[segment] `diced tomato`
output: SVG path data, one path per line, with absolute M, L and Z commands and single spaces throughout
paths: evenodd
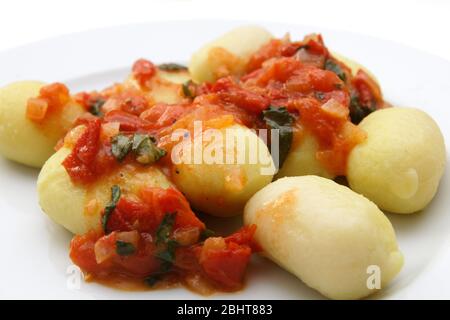
M 280 56 L 282 51 L 283 41 L 280 39 L 274 39 L 264 45 L 256 52 L 251 56 L 247 65 L 247 72 L 251 72 L 261 67 L 264 62 L 271 58 Z
M 152 129 L 161 129 L 170 126 L 175 123 L 175 122 L 193 109 L 192 105 L 176 105 L 160 104 L 156 104 L 149 109 L 143 112 L 139 117 L 150 124 Z
M 114 274 L 124 274 L 133 278 L 143 278 L 158 270 L 160 266 L 158 259 L 154 256 L 156 249 L 151 237 L 146 236 L 143 234 L 134 254 L 126 256 L 120 256 L 116 251 L 116 245 L 117 235 L 115 232 L 105 236 L 92 231 L 84 235 L 77 235 L 72 239 L 70 247 L 70 256 L 73 262 L 80 267 L 83 271 L 99 277 L 105 277 Z M 100 250 L 106 252 L 108 258 L 99 262 L 97 258 L 102 258 Z
M 114 110 L 107 113 L 104 118 L 104 122 L 116 122 L 120 123 L 120 130 L 125 131 L 134 132 L 140 129 L 144 129 L 152 126 L 146 121 L 133 114 L 128 113 L 120 110 Z
M 208 277 L 210 279 L 217 283 L 226 290 L 236 290 L 242 287 L 243 278 L 251 256 L 251 247 L 244 245 L 240 245 L 234 242 L 230 242 L 226 244 L 226 248 L 214 248 L 202 250 L 202 258 L 200 262 L 201 267 Z
M 251 246 L 252 244 L 254 234 L 256 230 L 256 225 L 252 224 L 252 225 L 245 226 L 240 229 L 240 230 L 225 238 L 226 243 L 232 242 L 236 243 L 240 245 L 247 245 Z
M 220 79 L 212 86 L 211 91 L 217 94 L 217 95 L 223 102 L 228 103 L 234 104 L 234 105 L 250 112 L 258 114 L 267 108 L 270 104 L 270 100 L 264 96 L 242 88 L 237 85 L 230 77 Z
M 308 51 L 313 53 L 316 54 L 326 56 L 328 55 L 328 50 L 324 44 L 321 34 L 316 34 L 305 37 L 305 44 L 307 48 Z
M 95 244 L 97 240 L 101 237 L 101 234 L 94 232 L 96 231 L 91 231 L 86 234 L 82 235 L 76 235 L 72 240 L 70 246 L 70 257 L 75 264 L 81 268 L 84 272 L 94 273 L 98 272 L 102 270 L 102 266 L 97 263 L 95 256 Z
M 174 188 L 163 189 L 161 188 L 153 188 L 149 187 L 141 190 L 140 196 L 146 203 L 154 208 L 159 210 L 160 220 L 165 213 L 171 213 L 175 212 L 177 213 L 174 226 L 175 229 L 185 227 L 199 227 L 202 231 L 205 227 L 203 223 L 199 220 L 191 209 L 189 203 L 181 192 Z
M 383 101 L 381 90 L 379 86 L 367 73 L 360 69 L 352 80 L 352 84 L 358 92 L 360 101 L 363 105 L 370 106 L 374 103 L 377 104 L 381 104 Z
M 144 87 L 146 86 L 148 81 L 156 74 L 156 69 L 155 65 L 151 62 L 147 60 L 143 59 L 138 59 L 134 64 L 132 68 L 132 71 L 133 75 L 140 85 Z
M 57 111 L 62 109 L 63 106 L 69 102 L 70 98 L 69 91 L 65 85 L 60 83 L 53 83 L 42 87 L 40 90 L 39 96 L 35 98 L 31 98 L 28 100 L 26 114 L 27 118 L 31 120 L 36 122 L 40 122 L 44 120 L 46 116 Z
M 70 176 L 75 182 L 81 182 L 83 183 L 91 181 L 95 177 L 95 173 L 92 168 L 92 164 L 97 154 L 99 147 L 99 140 L 101 124 L 100 119 L 94 119 L 87 122 L 86 129 L 76 143 L 70 155 L 62 163 Z
M 204 224 L 200 221 L 192 211 L 189 204 L 183 195 L 177 190 L 173 188 L 164 189 L 157 187 L 149 187 L 141 189 L 140 200 L 132 200 L 122 197 L 119 201 L 108 222 L 108 230 L 113 231 L 125 231 L 136 230 L 149 233 L 155 232 L 166 213 L 176 213 L 174 226 L 174 230 L 179 228 L 196 227 L 202 230 L 205 228 Z
M 42 98 L 30 98 L 27 103 L 27 107 L 26 114 L 27 118 L 33 121 L 38 122 L 42 121 L 45 117 L 48 109 L 48 101 Z
M 41 88 L 40 93 L 40 97 L 47 100 L 50 108 L 57 109 L 62 107 L 69 101 L 70 97 L 68 88 L 64 84 L 60 83 L 52 83 Z
M 128 94 L 127 96 L 122 97 L 122 100 L 120 104 L 121 110 L 130 114 L 132 114 L 138 116 L 148 108 L 148 102 L 143 96 L 139 95 Z

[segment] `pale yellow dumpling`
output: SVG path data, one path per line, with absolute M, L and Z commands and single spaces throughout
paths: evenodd
M 362 298 L 383 288 L 398 274 L 403 264 L 403 257 L 398 248 L 394 231 L 390 222 L 374 203 L 346 187 L 327 179 L 315 176 L 282 178 L 270 184 L 255 194 L 246 205 L 244 215 L 245 224 L 257 224 L 255 239 L 262 248 L 265 255 L 279 265 L 299 278 L 310 287 L 315 289 L 327 297 L 334 299 L 355 299 Z
M 111 198 L 111 188 L 114 184 L 120 186 L 123 194 L 137 194 L 140 188 L 146 186 L 167 188 L 171 185 L 165 176 L 159 169 L 152 167 L 143 167 L 140 170 L 133 166 L 123 166 L 120 171 L 98 181 L 88 189 L 81 185 L 74 184 L 65 169 L 61 164 L 71 151 L 68 147 L 64 147 L 54 154 L 44 165 L 39 175 L 37 184 L 38 190 L 39 203 L 43 211 L 55 222 L 61 225 L 74 234 L 83 234 L 91 230 L 99 230 L 101 227 L 101 215 L 102 211 Z
M 65 106 L 62 112 L 56 115 L 50 115 L 42 124 L 38 124 L 26 118 L 26 111 L 28 99 L 39 95 L 39 90 L 45 83 L 34 81 L 22 81 L 10 84 L 0 89 L 0 153 L 5 157 L 20 163 L 34 167 L 41 167 L 44 163 L 54 152 L 54 148 L 57 142 L 70 128 L 76 118 L 85 111 L 82 107 L 72 102 Z
M 246 26 L 233 29 L 220 37 L 210 42 L 205 45 L 192 55 L 189 65 L 189 70 L 194 81 L 199 82 L 211 82 L 222 76 L 230 75 L 238 75 L 243 73 L 246 64 L 251 55 L 272 39 L 272 34 L 263 28 L 254 26 Z
M 180 142 L 174 149 L 172 154 L 177 156 L 172 174 L 174 183 L 185 195 L 194 208 L 203 212 L 216 216 L 232 216 L 242 213 L 245 204 L 250 197 L 256 192 L 272 181 L 274 170 L 273 160 L 265 143 L 253 132 L 249 128 L 237 125 L 214 131 L 219 134 L 217 139 L 211 135 L 209 137 L 207 131 L 203 131 L 201 143 L 198 137 Z
M 319 150 L 319 144 L 316 138 L 310 132 L 304 132 L 299 142 L 293 144 L 282 166 L 276 175 L 276 179 L 288 176 L 316 175 L 331 179 L 334 178 L 334 174 L 330 173 L 318 159 L 316 155 Z
M 364 143 L 356 146 L 350 154 L 348 164 L 348 180 L 352 189 L 364 195 L 376 203 L 381 209 L 396 213 L 412 213 L 423 209 L 433 199 L 444 171 L 446 156 L 444 140 L 439 128 L 432 118 L 421 110 L 410 108 L 399 108 L 395 107 L 379 110 L 372 113 L 359 124 L 360 128 L 367 132 L 368 138 Z

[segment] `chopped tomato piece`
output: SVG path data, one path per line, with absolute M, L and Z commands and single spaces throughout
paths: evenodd
M 379 105 L 383 100 L 381 90 L 379 86 L 367 73 L 360 69 L 352 80 L 352 83 L 358 92 L 360 101 L 363 105 L 370 106 L 374 103 Z
M 226 238 L 210 238 L 206 240 L 200 252 L 199 263 L 203 270 L 210 279 L 217 283 L 222 287 L 228 290 L 236 290 L 241 287 L 244 275 L 251 256 L 252 250 L 250 245 L 256 226 L 251 226 L 240 231 Z
M 241 108 L 250 112 L 258 114 L 268 107 L 270 104 L 270 100 L 262 95 L 253 92 L 242 88 L 229 77 L 218 79 L 218 81 L 212 86 L 211 91 L 217 94 L 220 99 L 224 102 L 233 104 Z
M 166 213 L 176 213 L 174 229 L 192 227 L 196 227 L 201 230 L 205 228 L 204 224 L 200 221 L 192 211 L 189 204 L 183 195 L 177 190 L 173 188 L 164 189 L 155 187 L 153 188 L 148 187 L 141 190 L 140 200 L 132 200 L 122 197 L 119 201 L 108 222 L 108 230 L 115 231 L 124 231 L 137 230 L 140 232 L 146 232 L 150 233 L 155 231 Z
M 48 109 L 48 104 L 47 100 L 40 98 L 30 98 L 27 103 L 27 107 L 26 114 L 27 118 L 33 121 L 39 122 L 43 120 L 44 120 L 45 117 Z
M 175 122 L 193 109 L 191 105 L 174 105 L 160 104 L 156 104 L 149 109 L 143 112 L 139 117 L 151 124 L 151 129 L 161 129 L 173 125 Z
M 47 100 L 50 108 L 57 109 L 63 106 L 69 101 L 70 97 L 68 88 L 64 84 L 60 83 L 52 83 L 41 88 L 40 93 L 40 97 Z
M 92 165 L 99 149 L 99 140 L 101 124 L 100 119 L 94 119 L 87 122 L 86 128 L 84 132 L 77 141 L 70 155 L 62 163 L 73 180 L 77 182 L 83 182 L 83 183 L 91 181 L 95 177 L 95 173 L 92 167 Z
M 144 129 L 150 127 L 150 124 L 146 121 L 133 114 L 128 113 L 120 110 L 114 110 L 107 113 L 104 118 L 104 122 L 115 122 L 120 123 L 120 130 L 125 131 L 134 132 L 140 129 Z
M 151 62 L 147 60 L 143 59 L 138 59 L 134 64 L 132 68 L 132 71 L 133 75 L 140 85 L 144 87 L 146 86 L 148 81 L 156 74 L 156 69 L 155 65 Z

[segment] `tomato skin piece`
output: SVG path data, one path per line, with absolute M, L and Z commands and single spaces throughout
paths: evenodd
M 254 233 L 256 232 L 256 225 L 252 224 L 252 225 L 245 226 L 240 229 L 240 230 L 225 238 L 225 242 L 230 243 L 228 242 L 232 242 L 241 245 L 247 245 L 251 246 L 252 245 Z
M 146 129 L 152 126 L 146 121 L 133 114 L 128 113 L 121 110 L 112 110 L 105 115 L 104 120 L 106 122 L 116 122 L 120 123 L 120 130 L 122 131 L 135 132 L 141 129 Z
M 160 104 L 156 104 L 149 109 L 140 114 L 140 118 L 149 123 L 152 129 L 158 130 L 173 125 L 177 120 L 181 118 L 186 114 L 193 110 L 193 107 L 189 105 L 174 105 Z
M 222 102 L 234 104 L 236 106 L 248 111 L 252 113 L 258 114 L 269 107 L 270 103 L 270 100 L 262 95 L 253 92 L 240 87 L 231 77 L 220 78 L 215 84 L 211 86 L 210 92 L 216 93 L 219 98 Z
M 47 116 L 51 114 L 59 111 L 69 102 L 70 98 L 69 90 L 64 84 L 56 82 L 44 86 L 40 89 L 39 96 L 34 98 L 30 98 L 27 103 L 26 117 L 31 120 L 39 123 L 43 121 Z
M 352 84 L 358 92 L 360 101 L 363 105 L 370 106 L 373 102 L 380 105 L 383 101 L 381 90 L 379 86 L 367 73 L 360 69 L 352 80 Z
M 69 101 L 70 97 L 68 88 L 62 83 L 57 82 L 45 86 L 41 88 L 39 97 L 48 100 L 49 108 L 56 110 L 62 107 Z
M 202 230 L 205 229 L 205 225 L 199 220 L 191 209 L 189 203 L 181 192 L 174 188 L 163 189 L 147 187 L 141 190 L 140 196 L 149 206 L 158 211 L 159 216 L 158 225 L 166 213 L 170 213 L 177 212 L 174 225 L 174 229 L 185 227 L 197 227 Z
M 151 238 L 143 234 L 140 240 L 135 254 L 128 256 L 119 256 L 116 252 L 116 233 L 105 236 L 94 231 L 91 231 L 84 235 L 76 235 L 72 240 L 70 246 L 70 257 L 74 263 L 84 271 L 95 276 L 106 277 L 115 274 L 119 274 L 126 275 L 132 278 L 143 278 L 158 270 L 161 264 L 154 256 L 156 248 L 152 242 Z M 103 246 L 108 246 L 113 253 L 112 257 L 100 263 L 96 263 L 95 246 L 96 242 L 103 242 Z
M 71 178 L 76 182 L 85 183 L 90 181 L 95 177 L 95 173 L 92 167 L 92 165 L 99 149 L 99 142 L 101 123 L 99 119 L 92 119 L 87 122 L 85 131 L 77 141 L 72 151 L 66 159 L 62 163 Z
M 145 59 L 138 59 L 133 65 L 132 69 L 132 73 L 135 78 L 141 86 L 145 87 L 146 86 L 148 81 L 156 74 L 156 69 L 155 65 L 151 62 Z
M 242 287 L 242 283 L 248 263 L 249 263 L 252 251 L 250 247 L 239 245 L 233 242 L 227 244 L 227 249 L 217 250 L 209 250 L 202 254 L 204 258 L 200 263 L 201 266 L 207 277 L 220 285 L 223 288 L 227 290 L 237 290 Z
M 73 262 L 85 272 L 94 273 L 100 272 L 103 268 L 103 266 L 98 264 L 95 257 L 95 250 L 94 252 L 95 243 L 102 235 L 94 231 L 91 231 L 83 235 L 77 235 L 72 238 L 70 245 L 70 257 Z
M 179 228 L 196 227 L 202 230 L 205 228 L 204 224 L 199 220 L 190 208 L 189 204 L 182 193 L 173 188 L 164 189 L 155 187 L 148 187 L 141 190 L 140 195 L 140 200 L 130 200 L 125 197 L 121 197 L 110 217 L 108 221 L 108 230 L 115 231 L 126 231 L 137 230 L 141 232 L 151 233 L 155 232 L 166 213 L 176 213 L 174 226 L 174 230 Z
M 121 100 L 120 106 L 121 110 L 127 113 L 138 116 L 148 108 L 148 102 L 144 97 L 139 95 L 128 94 L 121 97 L 122 102 Z

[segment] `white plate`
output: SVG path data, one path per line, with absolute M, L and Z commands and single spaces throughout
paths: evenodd
M 145 57 L 155 62 L 187 61 L 193 51 L 206 42 L 243 22 L 196 21 L 192 22 L 168 22 L 110 28 L 64 36 L 43 41 L 0 53 L 0 86 L 16 80 L 29 79 L 66 82 L 72 91 L 101 88 L 115 81 L 121 81 L 136 58 Z M 71 235 L 42 214 L 37 203 L 35 183 L 38 172 L 0 158 L 0 217 L 2 224 L 0 235 L 0 298 L 89 298 L 112 299 L 124 298 L 147 299 L 190 299 L 203 298 L 183 288 L 158 291 L 136 292 L 123 292 L 95 284 L 81 282 L 78 289 L 68 255 L 68 247 Z M 289 31 L 295 40 L 310 32 L 322 32 L 326 43 L 332 49 L 360 62 L 374 72 L 380 81 L 386 98 L 395 105 L 414 106 L 424 109 L 438 122 L 447 142 L 450 141 L 450 125 L 449 121 L 450 63 L 439 58 L 393 43 L 359 35 L 295 25 L 260 23 L 279 37 Z M 405 256 L 405 266 L 393 283 L 374 298 L 450 298 L 450 185 L 448 171 L 443 179 L 437 196 L 424 212 L 409 216 L 388 215 L 397 232 L 399 244 Z M 256 258 L 248 271 L 247 285 L 244 290 L 233 294 L 216 294 L 210 298 L 285 299 L 321 298 L 321 296 L 291 275 L 265 260 Z

